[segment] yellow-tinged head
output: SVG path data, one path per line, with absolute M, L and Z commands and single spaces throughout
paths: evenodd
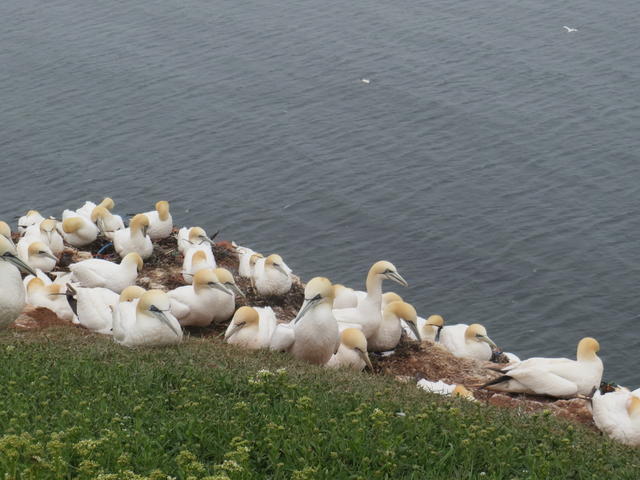
M 142 297 L 146 293 L 145 289 L 139 286 L 135 285 L 131 285 L 123 289 L 119 297 L 119 302 L 130 302 L 134 300 L 134 299 L 138 299 Z
M 311 300 L 318 297 L 318 300 L 333 300 L 333 290 L 331 282 L 325 277 L 313 277 L 307 284 L 304 291 L 305 293 L 305 300 Z
M 284 262 L 281 256 L 277 254 L 271 254 L 266 258 L 265 263 L 265 268 L 270 267 L 276 269 L 284 275 L 288 275 L 288 273 L 284 266 Z
M 377 278 L 388 279 L 406 287 L 409 285 L 406 281 L 399 273 L 396 268 L 391 262 L 385 261 L 378 261 L 370 268 L 367 280 L 373 278 Z
M 191 243 L 195 244 L 199 244 L 203 242 L 208 240 L 208 237 L 204 229 L 200 227 L 192 227 L 189 231 L 188 239 Z
M 442 316 L 440 315 L 430 315 L 426 320 L 426 325 L 429 325 L 437 327 L 443 327 L 444 325 L 444 320 Z
M 102 207 L 108 210 L 112 210 L 115 206 L 115 202 L 109 197 L 105 197 L 100 203 L 98 206 Z
M 394 292 L 387 292 L 382 295 L 382 306 L 383 308 L 393 302 L 399 301 L 403 301 L 402 297 L 396 293 Z
M 142 257 L 136 252 L 132 252 L 130 253 L 129 253 L 122 259 L 121 264 L 136 264 L 137 266 L 137 272 L 139 273 L 142 269 L 144 265 L 144 263 Z
M 154 306 L 161 311 L 170 311 L 170 300 L 167 294 L 161 290 L 153 289 L 147 291 L 141 296 L 136 310 L 141 313 L 151 311 L 151 307 Z
M 162 200 L 164 201 L 158 201 L 155 205 L 156 210 L 161 221 L 165 221 L 168 220 L 169 214 L 169 202 Z
M 363 352 L 367 352 L 367 343 L 366 338 L 361 330 L 357 328 L 346 328 L 340 333 L 341 338 L 341 342 L 348 348 L 356 350 L 359 350 Z
M 241 306 L 234 314 L 229 327 L 225 333 L 225 340 L 227 340 L 244 327 L 249 326 L 259 326 L 259 314 L 254 308 L 247 306 Z
M 206 289 L 213 288 L 221 291 L 227 294 L 231 295 L 231 292 L 223 285 L 213 269 L 207 268 L 209 269 L 203 269 L 197 272 L 193 277 L 193 287 L 196 292 L 204 291 Z
M 218 278 L 221 283 L 225 284 L 229 283 L 230 284 L 235 284 L 235 281 L 233 276 L 230 271 L 224 268 L 216 268 L 214 271 Z
M 461 384 L 457 384 L 451 394 L 452 397 L 460 397 L 471 400 L 475 400 L 475 398 L 471 392 L 465 386 Z
M 28 248 L 28 256 L 45 256 L 54 258 L 49 247 L 42 242 L 36 241 L 30 244 Z
M 93 210 L 91 214 L 91 218 L 92 222 L 96 223 L 98 219 L 103 219 L 107 218 L 112 215 L 111 214 L 108 209 L 102 206 L 98 205 Z
M 44 289 L 46 288 L 44 281 L 39 278 L 35 277 L 34 278 L 30 280 L 27 286 L 27 292 L 31 292 Z
M 0 235 L 2 235 L 6 237 L 7 238 L 11 238 L 11 230 L 9 226 L 6 222 L 2 221 L 0 221 Z
M 26 216 L 40 215 L 39 211 L 35 210 L 29 210 L 28 212 L 27 210 Z
M 146 237 L 146 232 L 149 226 L 149 220 L 147 216 L 143 214 L 136 214 L 131 220 L 129 224 L 129 229 L 130 227 L 131 232 L 141 232 Z
M 255 253 L 251 255 L 249 262 L 250 266 L 255 266 L 255 265 L 258 260 L 259 259 L 264 258 L 262 254 L 258 253 Z
M 199 250 L 195 251 L 192 257 L 192 264 L 194 264 L 202 262 L 206 262 L 207 260 L 206 252 L 202 250 Z
M 628 399 L 627 407 L 627 411 L 629 416 L 635 418 L 640 417 L 640 398 L 637 397 L 633 395 L 631 395 L 629 401 Z
M 466 328 L 465 335 L 465 341 L 485 342 L 493 348 L 498 348 L 495 344 L 488 336 L 485 327 L 480 324 L 473 324 Z
M 600 348 L 598 341 L 591 337 L 586 337 L 581 339 L 578 345 L 577 350 L 577 360 L 590 360 L 596 358 Z
M 44 219 L 40 224 L 39 228 L 42 233 L 51 233 L 56 229 L 57 221 L 54 219 Z
M 60 295 L 65 287 L 66 286 L 59 284 L 53 283 L 51 284 L 50 284 L 45 287 L 48 292 L 49 295 Z
M 410 304 L 403 301 L 394 301 L 385 307 L 384 311 L 393 314 L 399 318 L 411 323 L 416 324 L 417 322 L 417 313 L 414 307 Z
M 62 223 L 62 227 L 64 232 L 68 234 L 74 233 L 78 231 L 79 229 L 83 227 L 84 223 L 83 219 L 80 217 L 73 217 L 65 219 Z

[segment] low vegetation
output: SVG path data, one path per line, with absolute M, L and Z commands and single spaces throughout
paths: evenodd
M 268 352 L 249 353 L 224 345 L 214 338 L 189 338 L 177 348 L 127 350 L 103 338 L 68 327 L 56 327 L 37 332 L 3 331 L 0 335 L 1 380 L 0 411 L 0 471 L 3 479 L 187 479 L 191 480 L 296 479 L 538 479 L 639 478 L 640 454 L 635 450 L 614 444 L 582 426 L 563 422 L 544 412 L 532 415 L 429 394 L 385 376 L 331 371 L 295 362 L 291 358 Z

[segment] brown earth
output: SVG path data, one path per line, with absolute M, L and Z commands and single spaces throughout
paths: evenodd
M 462 384 L 471 390 L 477 401 L 499 407 L 517 409 L 524 414 L 545 411 L 595 428 L 587 401 L 581 399 L 557 400 L 547 397 L 495 393 L 477 387 L 499 375 L 487 366 L 499 367 L 500 365 L 455 357 L 439 345 L 429 342 L 420 343 L 404 337 L 392 355 L 385 356 L 371 355 L 375 374 L 391 375 L 401 381 L 415 382 L 423 378 L 432 381 L 440 380 L 453 384 Z M 222 241 L 215 244 L 213 250 L 218 266 L 228 269 L 234 276 L 237 284 L 247 297 L 236 297 L 236 309 L 244 305 L 273 307 L 279 322 L 287 322 L 294 318 L 304 299 L 304 284 L 296 276 L 289 294 L 278 297 L 261 297 L 252 287 L 249 280 L 238 276 L 238 260 L 231 243 Z M 154 243 L 154 255 L 146 261 L 137 281 L 141 287 L 168 290 L 184 285 L 181 274 L 183 257 L 177 249 L 177 242 L 174 236 Z M 13 324 L 13 328 L 21 330 L 40 330 L 63 324 L 83 331 L 82 327 L 61 320 L 49 309 L 27 306 L 22 314 Z M 119 261 L 112 247 L 104 247 L 109 242 L 99 239 L 84 252 L 69 247 L 62 253 L 61 270 L 68 270 L 69 264 L 92 256 Z M 225 330 L 226 324 L 202 328 L 186 328 L 192 336 L 211 337 L 211 341 L 218 341 L 218 335 Z

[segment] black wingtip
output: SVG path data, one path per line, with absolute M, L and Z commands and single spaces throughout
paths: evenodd
M 500 383 L 508 381 L 512 379 L 513 378 L 508 375 L 503 375 L 480 386 L 480 388 L 486 388 L 490 386 L 499 384 Z

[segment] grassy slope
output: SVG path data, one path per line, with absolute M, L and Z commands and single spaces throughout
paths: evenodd
M 69 328 L 53 328 L 40 333 L 0 332 L 1 385 L 0 408 L 0 471 L 7 478 L 40 478 L 164 479 L 168 476 L 187 479 L 310 478 L 411 478 L 420 479 L 484 478 L 639 478 L 640 453 L 608 441 L 579 426 L 561 422 L 546 415 L 529 416 L 423 393 L 411 385 L 402 385 L 389 378 L 346 372 L 332 372 L 294 362 L 285 356 L 264 352 L 250 354 L 210 340 L 190 339 L 178 348 L 127 350 L 111 343 L 108 339 L 85 335 Z M 267 367 L 271 373 L 257 373 Z

